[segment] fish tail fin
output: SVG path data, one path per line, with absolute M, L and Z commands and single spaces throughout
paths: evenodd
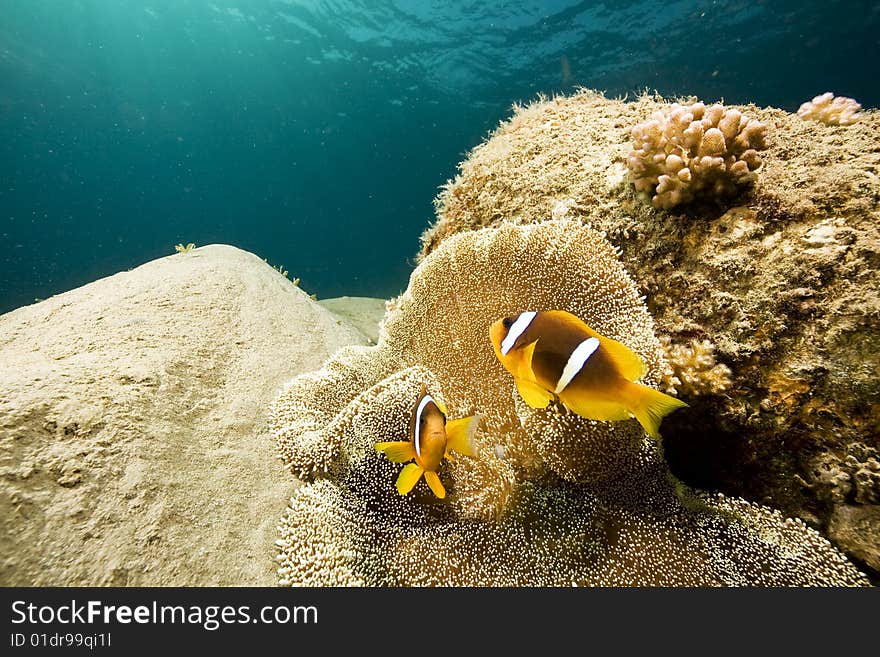
M 676 409 L 689 406 L 684 402 L 650 387 L 641 384 L 631 383 L 627 394 L 630 399 L 630 410 L 651 438 L 660 438 L 659 427 L 663 418 Z
M 473 439 L 481 416 L 477 414 L 470 416 L 450 421 L 446 423 L 447 445 L 447 451 L 452 450 L 466 456 L 474 456 Z

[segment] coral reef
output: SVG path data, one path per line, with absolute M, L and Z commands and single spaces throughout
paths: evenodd
M 803 103 L 797 113 L 801 118 L 820 122 L 827 125 L 840 126 L 846 126 L 854 124 L 862 118 L 861 105 L 852 98 L 844 97 L 835 97 L 833 93 L 827 92 L 814 97 L 811 101 Z
M 731 385 L 722 391 L 700 384 L 679 391 L 691 408 L 664 421 L 665 453 L 677 475 L 694 485 L 771 504 L 825 532 L 837 506 L 797 479 L 810 480 L 815 455 L 828 452 L 843 458 L 852 442 L 880 448 L 880 384 L 874 364 L 880 361 L 880 180 L 880 112 L 864 111 L 862 120 L 846 129 L 821 129 L 791 113 L 772 108 L 736 107 L 740 112 L 768 126 L 772 134 L 758 179 L 729 209 L 710 204 L 677 206 L 670 212 L 645 204 L 629 182 L 630 128 L 670 108 L 663 99 L 645 96 L 628 103 L 585 90 L 572 96 L 541 100 L 519 108 L 461 163 L 459 172 L 436 199 L 437 221 L 423 236 L 422 258 L 455 233 L 498 224 L 505 217 L 528 223 L 554 216 L 589 222 L 620 249 L 621 259 L 643 293 L 658 333 L 676 346 L 709 340 L 717 362 L 731 369 Z M 880 549 L 880 532 L 864 537 Z
M 734 196 L 753 182 L 762 161 L 757 151 L 766 148 L 767 126 L 754 119 L 750 119 L 738 110 L 718 104 L 707 107 L 699 102 L 686 106 L 674 102 L 668 111 L 656 111 L 648 121 L 635 125 L 631 131 L 633 149 L 627 158 L 627 165 L 632 173 L 636 189 L 653 194 L 651 199 L 654 206 L 666 209 L 700 198 L 710 200 Z
M 281 585 L 474 585 L 864 585 L 868 580 L 815 531 L 766 508 L 717 495 L 703 495 L 679 484 L 668 471 L 658 442 L 647 437 L 635 420 L 611 423 L 586 420 L 553 405 L 545 410 L 530 409 L 520 401 L 513 383 L 495 357 L 487 336 L 490 323 L 524 308 L 564 308 L 580 316 L 604 334 L 624 342 L 647 362 L 646 383 L 657 385 L 666 366 L 646 308 L 612 248 L 598 232 L 575 221 L 561 220 L 519 226 L 508 224 L 453 236 L 415 268 L 407 291 L 391 304 L 376 346 L 344 348 L 316 372 L 295 378 L 282 392 L 272 407 L 271 425 L 284 462 L 306 482 L 297 491 L 279 525 L 278 575 Z M 474 439 L 474 455 L 442 463 L 439 474 L 450 495 L 439 501 L 421 481 L 410 495 L 400 496 L 393 485 L 400 468 L 374 449 L 374 443 L 406 437 L 411 409 L 424 387 L 457 418 L 477 412 L 483 416 Z

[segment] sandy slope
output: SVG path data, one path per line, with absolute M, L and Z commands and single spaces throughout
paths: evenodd
M 318 303 L 342 319 L 350 323 L 374 343 L 378 342 L 379 324 L 385 313 L 385 300 L 369 297 L 358 297 L 345 296 L 337 298 L 323 299 Z
M 264 431 L 265 411 L 281 385 L 294 375 L 317 368 L 339 345 L 368 342 L 359 331 L 317 304 L 258 257 L 229 246 L 214 245 L 160 259 L 0 317 L 0 585 L 274 585 L 275 526 L 296 483 L 284 472 Z

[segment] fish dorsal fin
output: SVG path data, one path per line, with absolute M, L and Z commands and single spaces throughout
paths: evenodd
M 622 343 L 607 337 L 601 336 L 600 341 L 601 345 L 609 356 L 618 366 L 622 376 L 629 381 L 636 381 L 643 377 L 647 371 L 647 367 L 641 357 Z
M 604 351 L 617 366 L 622 376 L 629 381 L 635 381 L 644 376 L 647 371 L 647 367 L 639 355 L 622 343 L 601 334 L 597 332 L 576 316 L 565 311 L 547 311 L 547 315 L 580 331 L 585 333 L 590 337 L 598 338 Z

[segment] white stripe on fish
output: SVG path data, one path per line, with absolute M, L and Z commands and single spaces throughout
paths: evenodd
M 433 398 L 429 395 L 424 395 L 419 404 L 416 410 L 415 417 L 415 423 L 414 444 L 417 456 L 421 457 L 420 444 L 420 435 L 421 419 L 422 413 L 427 404 L 434 402 Z
M 534 311 L 528 311 L 520 314 L 508 331 L 507 335 L 501 345 L 501 354 L 506 355 L 514 345 L 516 341 L 525 331 L 538 313 Z
M 600 341 L 595 337 L 590 337 L 579 344 L 571 354 L 566 364 L 555 389 L 555 394 L 560 394 L 569 384 L 573 379 L 582 369 L 587 361 L 600 345 Z

